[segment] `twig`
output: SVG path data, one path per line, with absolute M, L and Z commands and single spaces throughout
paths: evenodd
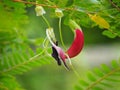
M 13 0 L 14 2 L 18 2 L 26 4 L 39 5 L 40 6 L 52 8 L 59 8 L 59 6 L 55 5 L 52 6 L 44 4 L 39 4 L 35 2 L 29 2 L 21 0 Z M 69 10 L 67 11 L 72 10 L 78 10 L 75 8 L 66 8 L 63 10 Z
M 13 0 L 14 2 L 18 2 L 26 4 L 39 5 L 40 6 L 52 8 L 58 8 L 58 6 L 54 5 L 55 6 L 51 6 L 43 4 L 39 4 L 35 2 L 29 2 L 21 0 Z
M 113 34 L 119 37 L 120 37 L 120 35 L 112 30 L 110 29 L 107 30 L 109 31 Z
M 120 10 L 120 9 L 115 3 L 114 4 L 112 0 L 109 0 L 113 7 L 115 7 L 119 12 Z

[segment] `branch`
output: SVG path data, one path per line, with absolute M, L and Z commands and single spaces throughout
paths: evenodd
M 13 0 L 14 2 L 18 2 L 26 4 L 39 5 L 40 6 L 52 8 L 61 8 L 59 6 L 55 5 L 52 6 L 43 4 L 39 4 L 35 2 L 29 2 L 21 0 Z M 63 10 L 78 10 L 75 8 L 66 8 Z
M 120 37 L 120 35 L 112 30 L 110 29 L 107 30 L 109 31 L 113 34 L 119 37 Z
M 51 6 L 43 4 L 38 4 L 35 2 L 29 2 L 21 0 L 13 0 L 14 2 L 18 2 L 26 4 L 39 5 L 40 6 L 52 8 L 58 8 L 58 6 L 54 5 L 55 6 Z
M 120 9 L 115 3 L 114 4 L 112 0 L 109 0 L 113 7 L 115 7 L 119 12 L 120 10 Z

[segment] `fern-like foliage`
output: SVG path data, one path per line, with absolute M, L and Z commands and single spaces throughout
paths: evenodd
M 16 80 L 15 77 L 8 75 L 0 75 L 0 90 L 26 90 L 22 88 Z M 9 85 L 9 83 L 10 83 L 10 84 Z
M 75 86 L 75 90 L 116 90 L 115 88 L 119 86 L 120 84 L 120 63 L 117 61 L 113 60 L 111 63 L 111 65 L 109 66 L 105 64 L 103 64 L 99 67 L 101 68 L 95 68 L 91 71 L 88 72 L 86 77 L 83 79 L 79 80 L 79 85 L 77 85 Z
M 2 54 L 2 57 L 0 59 L 0 74 L 12 74 L 12 75 L 16 74 L 20 74 L 27 71 L 36 66 L 41 66 L 41 65 L 50 63 L 50 59 L 53 59 L 47 55 L 46 54 L 45 52 L 46 50 L 47 49 L 43 49 L 39 48 L 35 53 L 30 47 L 26 46 L 20 46 L 15 48 L 14 46 L 11 50 L 11 51 L 8 52 L 8 50 L 6 53 Z

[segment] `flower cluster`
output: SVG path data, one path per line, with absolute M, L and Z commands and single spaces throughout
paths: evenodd
M 66 63 L 66 60 L 69 60 L 70 62 L 70 58 L 72 58 L 78 55 L 81 51 L 83 47 L 84 43 L 84 36 L 82 31 L 78 24 L 74 21 L 72 20 L 70 20 L 70 24 L 69 22 L 71 28 L 72 28 L 75 33 L 75 36 L 73 41 L 71 45 L 68 49 L 69 50 L 65 51 L 61 48 L 58 46 L 58 42 L 55 37 L 54 33 L 53 28 L 50 27 L 46 29 L 46 34 L 48 39 L 52 46 L 52 54 L 51 54 L 53 58 L 57 61 L 58 65 L 61 65 L 63 63 L 66 68 L 69 69 L 69 68 Z M 38 16 L 42 16 L 46 13 L 43 7 L 41 6 L 36 6 L 35 11 L 36 11 L 36 15 Z M 56 10 L 55 8 L 55 12 L 56 16 L 60 18 L 63 17 L 64 14 L 63 14 L 62 10 L 57 8 Z M 47 20 L 44 18 L 47 23 L 48 24 Z

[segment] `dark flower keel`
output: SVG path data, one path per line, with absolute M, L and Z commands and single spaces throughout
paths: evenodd
M 58 65 L 61 65 L 61 61 L 57 52 L 55 48 L 52 46 L 52 51 L 53 51 L 52 53 L 52 57 L 57 61 Z M 58 46 L 58 42 L 56 42 L 57 47 Z

